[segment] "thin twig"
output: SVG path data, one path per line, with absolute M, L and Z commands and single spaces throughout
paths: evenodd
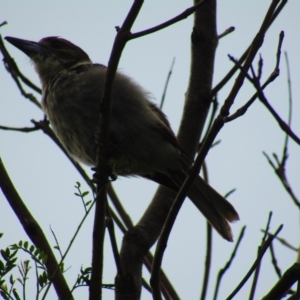
M 228 28 L 224 31 L 224 32 L 219 35 L 218 34 L 218 39 L 220 39 L 226 36 L 231 33 L 236 29 L 234 28 L 236 27 L 232 26 Z
M 203 139 L 204 141 L 207 135 L 208 135 L 209 131 L 210 130 L 217 113 L 218 108 L 219 104 L 218 102 L 217 95 L 213 98 L 212 102 L 211 113 L 210 118 L 208 123 L 206 132 Z M 215 142 L 211 147 L 211 148 L 215 146 L 216 144 Z
M 238 69 L 237 65 L 235 65 L 224 77 L 212 90 L 212 94 L 213 96 L 217 94 L 228 82 L 232 77 Z M 278 6 L 274 12 L 270 22 L 268 26 L 268 28 L 270 27 L 280 13 L 286 4 L 287 2 L 287 0 L 283 0 Z M 250 51 L 251 45 L 247 48 L 247 49 L 242 55 L 239 59 L 237 63 L 242 64 L 245 60 L 248 55 L 249 51 Z
M 110 182 L 107 186 L 107 190 L 109 197 L 117 212 L 121 218 L 128 230 L 129 229 L 133 227 L 133 223 L 130 217 L 127 213 L 123 206 L 114 189 L 111 183 Z
M 265 253 L 274 239 L 279 233 L 283 227 L 283 225 L 280 225 L 276 232 L 272 235 L 270 234 L 268 238 L 262 247 L 260 252 L 258 256 L 253 264 L 250 269 L 237 287 L 226 299 L 227 300 L 233 299 L 235 296 L 243 286 L 248 280 L 262 259 Z
M 90 213 L 95 203 L 95 199 L 90 205 L 88 209 L 84 215 L 71 239 L 67 247 L 67 248 L 63 254 L 57 267 L 57 269 L 55 272 L 58 272 L 69 252 L 76 238 L 86 219 Z M 50 282 L 47 287 L 45 292 L 44 293 L 42 300 L 46 299 L 46 297 L 50 289 L 52 283 L 52 279 L 50 279 Z M 57 273 L 53 273 L 55 274 Z
M 166 93 L 169 83 L 172 73 L 175 62 L 175 58 L 173 58 L 169 72 L 165 83 L 163 94 L 161 98 L 160 109 L 162 109 L 164 102 L 166 94 Z
M 226 272 L 230 267 L 235 257 L 239 246 L 244 236 L 246 226 L 243 226 L 240 233 L 236 243 L 234 247 L 231 255 L 229 259 L 223 268 L 219 271 L 216 283 L 216 285 L 213 299 L 216 300 L 218 295 L 219 289 L 221 282 L 222 277 L 223 277 Z
M 106 228 L 107 226 L 109 234 L 113 253 L 117 269 L 118 275 L 119 273 L 122 277 L 123 275 L 123 271 L 121 263 L 120 257 L 116 240 L 115 232 L 114 227 L 114 223 L 113 221 L 111 212 L 109 207 L 107 207 Z
M 293 246 L 284 239 L 279 237 L 276 237 L 276 241 L 277 239 L 281 244 L 285 246 L 291 250 L 298 252 L 299 250 L 299 248 Z
M 274 266 L 275 271 L 279 278 L 283 277 L 282 276 L 282 273 L 280 268 L 279 267 L 277 263 L 277 261 L 274 250 L 273 243 L 271 243 L 270 246 L 270 251 L 272 262 L 273 268 Z
M 288 193 L 292 199 L 295 205 L 300 209 L 300 202 L 293 190 L 289 182 L 285 173 L 285 170 L 279 162 L 275 162 L 277 163 L 277 166 L 276 166 L 268 155 L 264 152 L 263 153 L 264 155 L 267 159 L 269 163 L 278 177 L 281 182 Z
M 254 298 L 256 288 L 258 280 L 258 278 L 260 270 L 261 262 L 259 262 L 256 267 L 250 292 L 249 300 L 253 300 Z M 270 212 L 269 215 L 267 223 L 262 240 L 261 244 L 258 248 L 258 256 L 265 242 L 268 235 L 271 220 L 272 216 L 272 212 Z
M 56 243 L 56 247 L 53 247 L 58 250 L 61 257 L 63 256 L 63 255 L 60 248 L 58 240 L 55 233 L 50 225 L 50 230 L 54 238 Z
M 202 286 L 202 290 L 200 298 L 201 300 L 205 300 L 207 292 L 209 280 L 210 271 L 211 267 L 212 249 L 212 226 L 208 223 L 210 222 L 206 221 L 207 236 L 206 237 L 206 248 L 205 263 L 203 281 Z M 203 177 L 206 182 L 209 183 L 208 172 L 207 166 L 205 161 L 204 160 L 203 167 Z
M 257 88 L 259 92 L 259 98 L 260 100 L 266 107 L 273 116 L 282 130 L 286 133 L 299 145 L 300 145 L 300 139 L 293 131 L 288 124 L 284 121 L 282 119 L 270 104 L 264 95 L 262 91 L 260 86 L 257 86 Z
M 279 70 L 280 56 L 282 44 L 284 36 L 283 32 L 281 32 L 279 36 L 279 40 L 277 49 L 276 60 L 275 66 L 273 71 L 267 79 L 265 83 L 261 86 L 261 90 L 263 90 L 272 82 L 279 76 Z M 248 108 L 252 105 L 258 96 L 258 92 L 256 92 L 247 102 L 234 113 L 229 116 L 226 118 L 226 122 L 230 122 L 243 115 L 247 112 Z M 262 70 L 262 61 L 261 57 L 259 61 L 258 72 L 258 78 L 262 77 L 261 76 Z M 228 57 L 236 64 L 237 64 L 240 69 L 243 70 L 243 68 L 232 56 Z M 249 74 L 246 74 L 247 78 L 248 78 Z
M 8 24 L 7 21 L 2 21 L 4 22 L 0 23 L 0 27 L 1 27 Z
M 35 131 L 40 130 L 40 128 L 34 127 L 12 127 L 4 126 L 0 125 L 0 129 L 4 130 L 15 131 L 19 132 L 23 132 L 27 133 Z
M 288 91 L 289 112 L 288 115 L 288 126 L 291 127 L 292 117 L 292 94 L 291 81 L 290 70 L 287 52 L 285 52 L 285 57 L 287 72 Z M 290 135 L 286 134 L 285 139 L 282 156 L 281 163 L 281 165 L 285 166 L 284 165 L 287 159 L 288 155 L 288 144 L 289 136 Z
M 261 87 L 259 82 L 255 76 L 255 78 L 251 78 L 248 74 L 245 68 L 240 65 L 238 61 L 237 61 L 231 56 L 229 56 L 231 60 L 235 62 L 236 64 L 241 70 L 244 73 L 246 78 L 253 84 L 256 89 L 258 93 L 258 96 L 261 102 L 266 106 L 269 111 L 273 116 L 283 131 L 287 133 L 299 146 L 300 144 L 300 139 L 292 130 L 286 122 L 281 119 L 281 118 L 275 110 L 269 103 L 263 92 L 262 87 Z
M 240 72 L 230 93 L 221 109 L 219 116 L 215 120 L 209 133 L 204 141 L 194 164 L 191 168 L 189 174 L 179 192 L 172 206 L 165 223 L 159 239 L 158 240 L 153 265 L 152 274 L 150 282 L 153 289 L 153 295 L 154 299 L 159 300 L 161 299 L 159 284 L 159 274 L 163 256 L 167 243 L 169 237 L 176 218 L 186 196 L 188 191 L 194 180 L 199 173 L 203 162 L 214 140 L 224 124 L 224 119 L 229 115 L 229 111 L 244 81 L 245 76 L 244 72 Z M 262 45 L 264 36 L 268 28 L 274 12 L 280 0 L 273 0 L 263 21 L 261 27 L 253 41 L 248 55 L 244 65 L 246 71 L 249 69 L 255 57 L 258 50 Z
M 49 276 L 53 282 L 55 290 L 57 294 L 60 299 L 72 300 L 73 297 L 62 273 L 60 269 L 54 254 L 51 247 L 48 242 L 41 228 L 29 211 L 16 190 L 6 170 L 4 165 L 0 157 L 0 187 L 8 202 L 11 207 L 18 218 L 24 229 L 26 233 L 33 243 L 33 244 L 47 255 L 47 260 L 45 263 Z
M 185 19 L 192 14 L 203 5 L 206 1 L 207 0 L 202 0 L 195 5 L 187 9 L 183 12 L 177 16 L 161 24 L 146 30 L 141 31 L 130 35 L 130 39 L 133 39 L 141 37 L 146 35 L 151 34 L 157 31 L 161 30 L 178 22 Z

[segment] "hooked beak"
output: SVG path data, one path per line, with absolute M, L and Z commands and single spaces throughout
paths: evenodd
M 6 40 L 13 45 L 19 49 L 23 52 L 28 56 L 31 57 L 37 53 L 42 53 L 43 51 L 43 47 L 39 44 L 36 42 L 30 41 L 12 37 L 5 37 Z

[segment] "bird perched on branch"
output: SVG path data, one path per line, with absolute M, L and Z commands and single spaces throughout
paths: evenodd
M 100 103 L 106 72 L 106 67 L 99 64 L 93 64 L 88 55 L 79 47 L 64 39 L 56 37 L 46 37 L 38 42 L 34 42 L 6 36 L 6 40 L 30 57 L 40 78 L 43 92 L 42 107 L 50 122 L 57 136 L 71 157 L 87 165 L 96 166 L 97 162 L 94 141 L 95 134 L 99 128 Z M 110 156 L 109 165 L 114 175 L 131 176 L 141 176 L 152 180 L 173 190 L 178 191 L 185 179 L 192 161 L 182 150 L 175 136 L 165 115 L 156 105 L 149 101 L 149 94 L 125 74 L 117 73 L 114 81 L 112 95 L 109 140 Z M 238 215 L 233 206 L 201 178 L 197 177 L 187 195 L 210 223 L 225 239 L 232 241 L 232 234 L 228 222 L 238 220 Z

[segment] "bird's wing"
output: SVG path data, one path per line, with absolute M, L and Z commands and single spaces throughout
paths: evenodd
M 179 144 L 177 139 L 171 128 L 170 124 L 165 114 L 153 103 L 149 101 L 149 105 L 151 110 L 158 118 L 160 122 L 157 122 L 155 125 L 165 139 L 170 143 L 188 160 L 191 165 L 192 161 L 181 147 Z

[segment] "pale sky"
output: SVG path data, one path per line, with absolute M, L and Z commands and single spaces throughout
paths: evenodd
M 274 232 L 281 223 L 285 225 L 280 235 L 296 247 L 299 243 L 299 212 L 295 207 L 263 155 L 263 150 L 270 155 L 274 152 L 281 156 L 284 136 L 274 119 L 258 100 L 251 107 L 245 116 L 224 126 L 217 138 L 222 143 L 210 152 L 207 158 L 210 182 L 222 195 L 234 188 L 238 189 L 229 199 L 240 214 L 240 221 L 232 225 L 234 236 L 238 236 L 242 226 L 247 225 L 246 234 L 231 268 L 224 278 L 219 293 L 219 299 L 225 299 L 237 285 L 253 263 L 262 237 L 261 229 L 265 227 L 269 211 L 274 211 L 270 231 Z M 56 234 L 62 249 L 65 249 L 84 213 L 81 202 L 74 195 L 76 181 L 81 181 L 84 190 L 88 188 L 58 147 L 41 132 L 23 133 L 0 131 L 0 155 L 18 191 L 30 210 L 42 227 L 51 244 L 55 245 L 50 226 Z M 133 1 L 10 1 L 0 0 L 1 10 L 0 24 L 5 19 L 9 24 L 1 28 L 1 37 L 10 36 L 37 41 L 45 36 L 61 36 L 83 48 L 95 62 L 107 63 L 115 35 L 115 26 L 121 25 Z M 176 60 L 163 111 L 168 117 L 175 132 L 178 128 L 187 87 L 190 62 L 190 35 L 194 18 L 190 17 L 160 32 L 129 42 L 124 51 L 118 68 L 133 78 L 152 94 L 155 102 L 159 103 L 169 68 L 175 56 Z M 163 262 L 163 267 L 182 299 L 199 299 L 202 283 L 205 252 L 206 230 L 205 219 L 186 198 L 171 235 Z M 214 83 L 218 83 L 232 66 L 226 54 L 239 57 L 250 43 L 261 23 L 270 1 L 223 0 L 218 2 L 218 28 L 219 34 L 232 25 L 236 27 L 235 32 L 220 40 L 216 57 Z M 274 67 L 279 33 L 284 29 L 285 35 L 282 50 L 288 52 L 291 72 L 293 101 L 293 130 L 300 135 L 300 118 L 296 115 L 300 110 L 298 98 L 300 91 L 299 79 L 300 61 L 299 55 L 300 45 L 299 20 L 300 2 L 291 0 L 268 32 L 260 52 L 264 60 L 263 80 L 269 76 Z M 31 126 L 30 119 L 41 120 L 44 114 L 21 96 L 9 74 L 0 66 L 0 75 L 2 91 L 0 101 L 0 124 L 15 127 Z M 135 223 L 140 218 L 155 192 L 157 185 L 144 179 L 120 178 L 113 184 L 125 208 Z M 180 13 L 193 3 L 186 1 L 154 1 L 146 1 L 133 28 L 133 33 L 162 23 Z M 90 266 L 93 213 L 86 222 L 65 263 L 69 269 L 66 274 L 69 285 L 73 285 L 80 268 Z M 4 236 L 0 241 L 0 248 L 28 239 L 14 214 L 8 205 L 4 196 L 0 193 L 0 232 L 4 232 Z M 288 110 L 288 92 L 285 60 L 282 56 L 279 78 L 266 89 L 266 96 L 283 119 L 287 120 Z M 212 298 L 217 272 L 227 262 L 235 243 L 228 243 L 214 232 L 212 267 L 207 300 Z M 277 280 L 268 251 L 263 261 L 255 299 L 265 295 Z M 300 195 L 299 176 L 299 146 L 289 141 L 289 159 L 286 166 L 288 178 L 296 194 Z M 21 71 L 38 85 L 39 81 L 28 58 L 20 51 L 7 43 L 7 48 L 18 64 Z M 275 250 L 280 268 L 283 272 L 295 262 L 297 254 L 275 242 Z M 108 238 L 106 243 L 104 283 L 113 283 L 116 271 Z M 235 102 L 232 112 L 245 103 L 254 93 L 254 89 L 247 80 Z M 217 95 L 221 105 L 232 87 L 233 80 Z M 252 281 L 251 279 L 235 299 L 244 299 L 248 297 Z M 81 288 L 74 293 L 76 299 L 86 299 L 87 289 Z M 34 282 L 28 282 L 28 299 L 32 299 L 35 294 Z M 114 292 L 104 290 L 103 299 L 114 299 Z M 142 299 L 151 299 L 149 293 L 143 290 Z M 119 247 L 122 235 L 117 231 Z M 148 279 L 148 273 L 144 269 L 144 276 Z M 55 299 L 54 292 L 48 299 Z M 29 276 L 34 277 L 34 269 Z

